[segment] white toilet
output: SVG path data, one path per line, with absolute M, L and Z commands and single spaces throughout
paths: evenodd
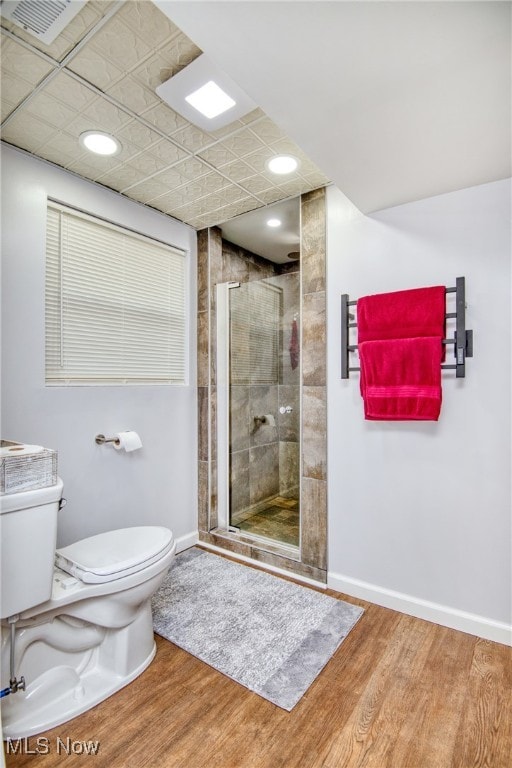
M 55 551 L 57 524 L 63 486 L 60 478 L 55 486 L 1 496 L 0 501 L 1 578 L 0 617 L 2 621 L 1 690 L 10 686 L 12 636 L 14 635 L 14 677 L 19 682 L 24 677 L 26 688 L 0 698 L 3 739 L 14 739 L 32 736 L 67 721 L 92 707 L 132 681 L 151 663 L 155 653 L 150 599 L 162 582 L 174 558 L 176 547 L 171 531 L 163 527 L 150 526 L 120 529 L 90 537 Z

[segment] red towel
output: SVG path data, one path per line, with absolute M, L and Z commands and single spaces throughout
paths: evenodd
M 290 362 L 292 370 L 296 369 L 298 365 L 299 361 L 299 342 L 297 321 L 293 319 L 289 349 L 290 357 Z
M 443 339 L 445 332 L 445 286 L 440 286 L 429 287 L 367 296 L 357 300 L 357 311 L 358 343 L 374 340 L 407 338 L 423 336 L 438 336 Z
M 369 420 L 428 420 L 437 421 L 439 417 L 442 397 L 441 384 L 441 370 L 442 344 L 439 336 L 402 339 L 382 340 L 363 342 L 359 347 L 361 367 L 361 391 L 364 401 L 365 418 Z

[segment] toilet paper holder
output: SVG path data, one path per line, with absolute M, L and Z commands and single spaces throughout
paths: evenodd
M 139 449 L 142 448 L 142 442 L 139 435 L 134 430 L 129 430 L 127 431 L 121 431 L 113 436 L 111 437 L 106 437 L 105 435 L 101 434 L 96 435 L 95 440 L 96 444 L 99 445 L 110 443 L 116 451 L 124 450 L 125 452 L 130 453 Z
M 97 436 L 96 434 L 95 440 L 96 444 L 101 445 L 105 444 L 106 443 L 113 443 L 117 445 L 119 445 L 119 438 L 115 437 L 109 437 L 111 438 L 104 437 L 106 436 L 102 434 L 98 434 Z

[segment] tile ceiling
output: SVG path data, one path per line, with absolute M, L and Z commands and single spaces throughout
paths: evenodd
M 200 49 L 148 0 L 112 2 L 90 0 L 52 44 L 47 46 L 2 17 L 1 76 L 2 140 L 123 194 L 197 228 L 219 224 L 240 214 L 324 185 L 329 181 L 260 109 L 214 133 L 204 133 L 168 107 L 155 93 L 156 86 L 170 78 L 201 54 Z M 96 157 L 81 148 L 77 140 L 82 131 L 100 129 L 116 135 L 122 143 L 122 152 L 114 158 Z M 297 156 L 301 160 L 299 171 L 285 177 L 276 177 L 265 169 L 268 158 L 283 152 Z

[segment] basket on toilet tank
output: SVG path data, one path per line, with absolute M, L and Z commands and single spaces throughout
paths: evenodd
M 40 446 L 24 444 L 6 440 L 0 440 L 0 494 L 10 494 L 52 486 L 57 483 L 57 451 Z

